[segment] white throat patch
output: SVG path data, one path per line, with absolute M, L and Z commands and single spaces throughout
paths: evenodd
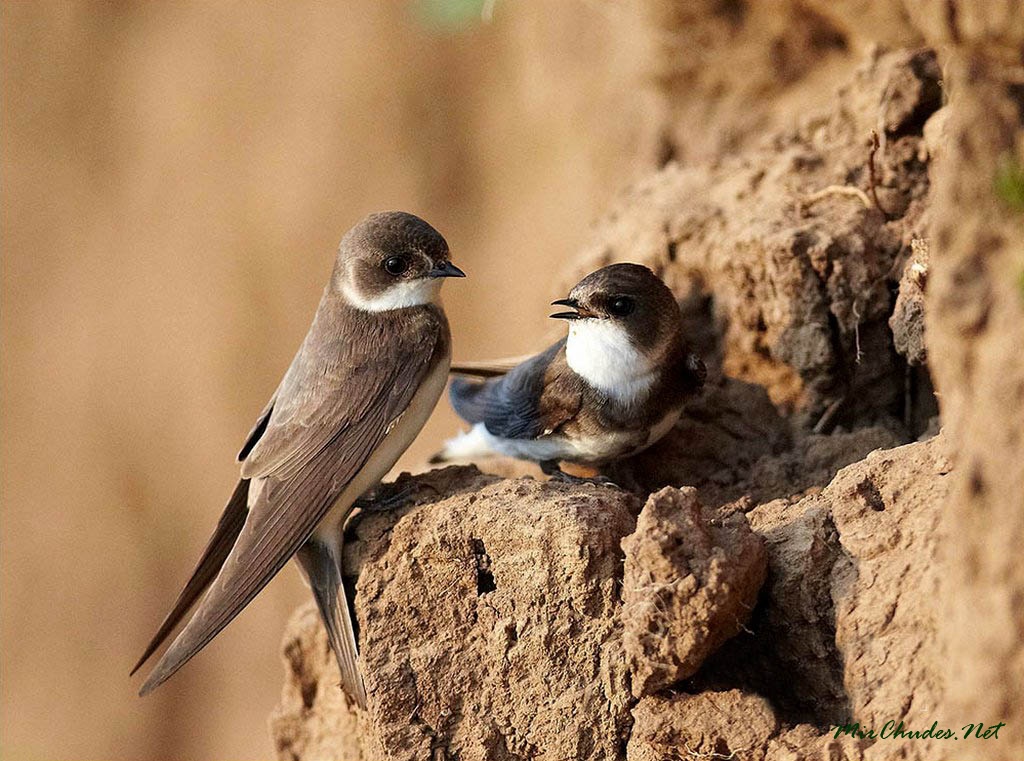
M 635 347 L 624 329 L 611 320 L 589 318 L 570 323 L 566 349 L 566 360 L 571 369 L 597 389 L 621 402 L 632 402 L 647 392 L 656 380 L 658 368 L 653 366 L 646 355 Z
M 421 306 L 438 301 L 443 278 L 419 278 L 414 280 L 398 282 L 386 289 L 383 293 L 368 298 L 363 296 L 347 282 L 342 285 L 342 294 L 349 304 L 363 311 L 372 312 L 381 312 L 416 306 Z

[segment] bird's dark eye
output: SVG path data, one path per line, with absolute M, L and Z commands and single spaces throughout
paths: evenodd
M 608 306 L 608 310 L 611 315 L 622 317 L 626 316 L 632 313 L 635 308 L 635 304 L 632 298 L 625 296 L 620 296 L 613 299 Z
M 384 269 L 390 274 L 396 276 L 405 272 L 409 266 L 409 262 L 405 257 L 399 256 L 392 256 L 385 260 L 383 264 Z

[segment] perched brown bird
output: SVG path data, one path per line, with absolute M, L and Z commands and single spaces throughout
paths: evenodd
M 219 633 L 295 555 L 313 592 L 339 664 L 343 688 L 362 707 L 367 700 L 357 661 L 357 647 L 341 575 L 344 523 L 355 501 L 378 484 L 419 432 L 443 391 L 450 364 L 450 335 L 447 321 L 438 299 L 443 278 L 465 276 L 450 260 L 445 238 L 423 220 L 408 213 L 389 212 L 370 215 L 345 235 L 340 245 L 332 273 L 306 338 L 238 455 L 242 476 L 190 580 L 133 670 L 133 674 L 163 642 L 202 594 L 197 610 L 163 656 L 139 692 L 144 696 L 165 681 Z
M 679 306 L 669 288 L 648 268 L 635 264 L 613 264 L 590 274 L 573 287 L 568 297 L 552 303 L 572 309 L 550 316 L 569 321 L 569 335 L 532 359 L 461 364 L 451 367 L 454 373 L 481 377 L 487 380 L 453 379 L 449 390 L 452 407 L 473 428 L 449 441 L 433 461 L 440 462 L 495 453 L 538 462 L 545 473 L 568 479 L 559 466 L 560 460 L 596 467 L 641 451 L 661 438 L 678 420 L 685 400 L 701 388 L 706 374 L 704 364 L 686 345 Z

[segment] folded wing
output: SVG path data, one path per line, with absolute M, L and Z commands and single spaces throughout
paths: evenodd
M 521 363 L 502 375 L 482 381 L 472 381 L 457 377 L 451 381 L 449 393 L 451 404 L 460 417 L 470 424 L 483 423 L 490 434 L 504 438 L 516 439 L 537 438 L 559 423 L 549 414 L 551 410 L 542 403 L 546 387 L 545 381 L 549 368 L 564 346 L 564 340 L 551 346 L 544 352 Z

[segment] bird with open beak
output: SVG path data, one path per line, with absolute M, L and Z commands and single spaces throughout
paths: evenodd
M 561 461 L 598 467 L 645 450 L 669 431 L 680 417 L 684 402 L 702 387 L 706 373 L 704 364 L 686 345 L 680 310 L 672 292 L 651 270 L 638 264 L 613 264 L 590 274 L 573 287 L 567 298 L 552 303 L 567 308 L 550 316 L 568 322 L 568 336 L 537 355 L 525 360 L 454 364 L 451 372 L 478 378 L 453 378 L 449 394 L 454 409 L 472 428 L 449 441 L 433 461 L 438 462 L 497 454 L 538 462 L 544 473 L 566 480 L 578 480 L 561 471 Z
M 342 687 L 363 708 L 367 698 L 359 670 L 357 645 L 342 579 L 343 528 L 356 500 L 376 486 L 418 434 L 443 391 L 450 365 L 450 332 L 438 295 L 444 278 L 465 276 L 451 261 L 446 240 L 421 218 L 400 211 L 369 215 L 345 235 L 338 250 L 333 271 L 307 335 L 273 396 L 257 419 L 240 452 L 241 473 L 239 481 L 194 572 L 133 670 L 133 675 L 198 601 L 197 609 L 155 667 L 139 693 L 145 696 L 171 676 L 226 627 L 294 555 L 308 580 L 339 664 Z

